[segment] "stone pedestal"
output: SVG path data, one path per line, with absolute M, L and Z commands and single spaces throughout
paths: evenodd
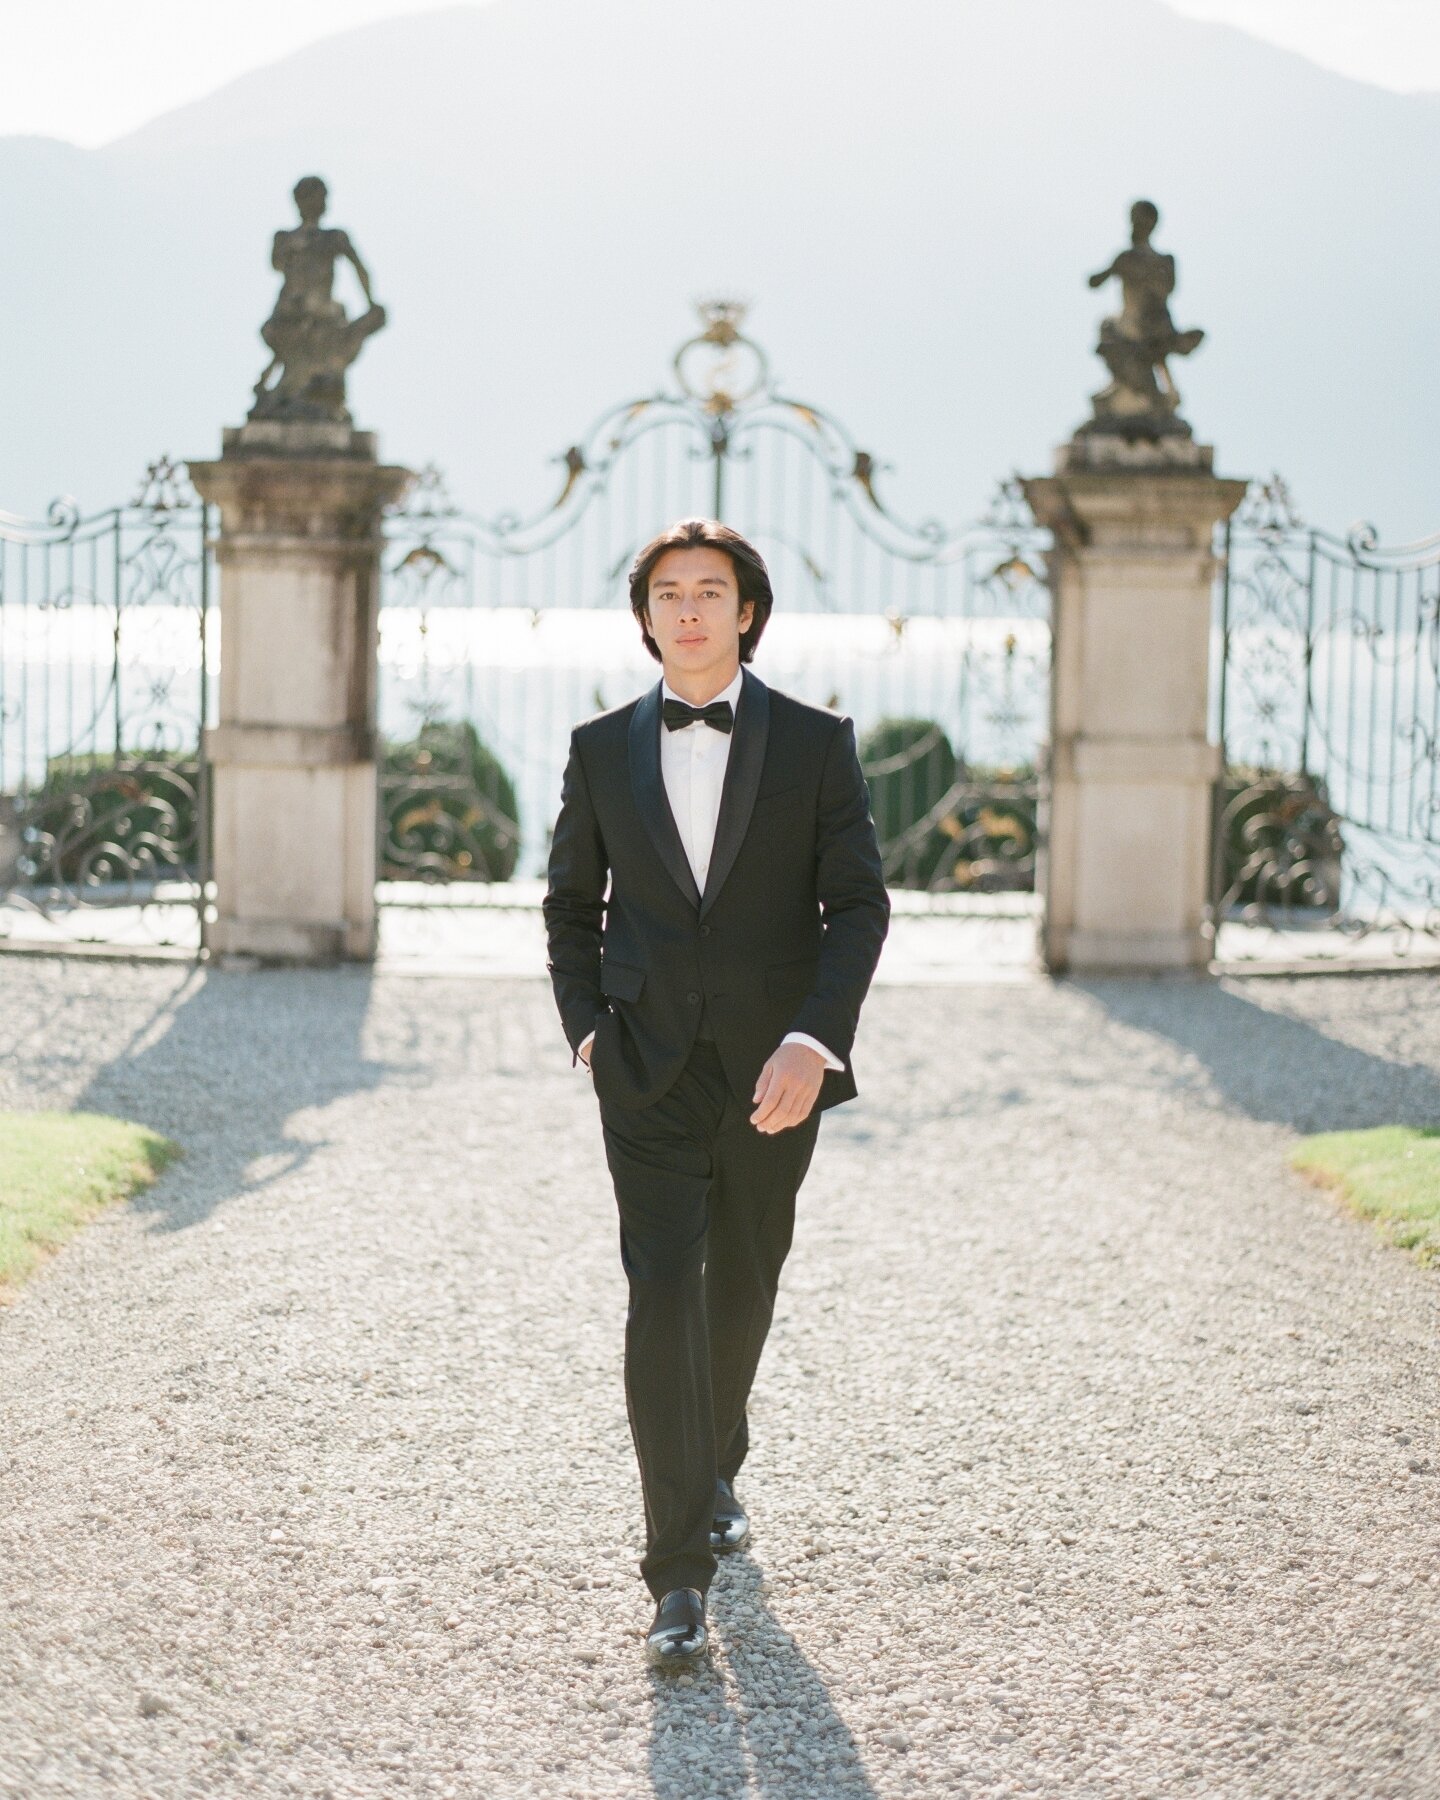
M 1055 641 L 1051 709 L 1051 801 L 1045 888 L 1044 960 L 1052 971 L 1203 969 L 1212 955 L 1205 929 L 1213 797 L 1222 752 L 1208 737 L 1214 527 L 1239 505 L 1248 484 L 1212 475 L 1209 447 L 1189 445 L 1183 459 L 1134 445 L 1108 457 L 1105 444 L 1067 444 L 1057 456 L 1057 474 L 1021 483 L 1035 515 L 1055 536 L 1051 573 Z
M 401 496 L 412 478 L 407 469 L 377 464 L 373 435 L 343 427 L 265 423 L 226 431 L 221 459 L 187 465 L 198 492 L 220 508 L 220 722 L 204 734 L 211 789 L 217 917 L 208 934 L 212 951 L 293 963 L 369 958 L 374 956 L 377 818 L 376 697 L 381 508 Z

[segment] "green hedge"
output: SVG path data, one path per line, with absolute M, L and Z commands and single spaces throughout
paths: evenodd
M 384 822 L 380 872 L 383 878 L 436 881 L 459 880 L 502 881 L 512 878 L 519 854 L 518 802 L 511 778 L 469 721 L 428 720 L 412 741 L 385 744 L 381 765 L 382 802 Z
M 920 717 L 884 718 L 862 735 L 858 746 L 889 881 L 892 886 L 980 891 L 1033 889 L 1037 814 L 1035 770 L 1029 763 L 1011 768 L 967 764 L 958 758 L 938 722 Z M 920 822 L 934 811 L 934 821 L 923 829 Z
M 42 785 L 17 799 L 14 825 L 23 834 L 13 880 L 74 886 L 155 876 L 195 877 L 200 863 L 197 753 L 132 749 L 120 753 L 63 754 L 48 759 Z M 431 720 L 410 741 L 385 744 L 380 765 L 384 833 L 380 873 L 387 878 L 439 880 L 509 880 L 519 854 L 518 803 L 511 778 L 468 721 Z
M 15 821 L 24 835 L 17 874 L 20 881 L 82 885 L 142 877 L 193 875 L 199 861 L 198 761 L 195 751 L 135 751 L 65 754 L 48 759 L 44 781 L 18 804 Z

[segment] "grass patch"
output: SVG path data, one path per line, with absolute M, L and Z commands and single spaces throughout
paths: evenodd
M 1425 1265 L 1440 1265 L 1440 1129 L 1389 1126 L 1325 1134 L 1304 1139 L 1291 1155 L 1292 1165 L 1321 1185 L 1334 1191 L 1356 1215 L 1372 1220 L 1388 1241 L 1410 1251 Z
M 150 1185 L 161 1171 L 181 1153 L 179 1145 L 144 1126 L 96 1113 L 0 1113 L 0 1304 L 12 1297 L 14 1288 L 85 1223 L 104 1208 Z

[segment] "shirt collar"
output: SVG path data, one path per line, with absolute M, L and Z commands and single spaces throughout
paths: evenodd
M 713 698 L 712 704 L 717 701 L 726 700 L 730 702 L 733 714 L 738 714 L 738 699 L 743 682 L 743 664 L 730 683 Z M 670 686 L 662 675 L 662 699 L 682 699 Z

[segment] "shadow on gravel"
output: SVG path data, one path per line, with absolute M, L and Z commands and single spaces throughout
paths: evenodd
M 1070 978 L 1065 985 L 1091 996 L 1116 1021 L 1164 1037 L 1202 1063 L 1223 1100 L 1255 1119 L 1280 1123 L 1304 1132 L 1362 1128 L 1385 1123 L 1433 1125 L 1440 1120 L 1440 1071 L 1423 1064 L 1391 1060 L 1337 1040 L 1304 1020 L 1263 1007 L 1242 993 L 1204 981 Z
M 654 1707 L 649 1757 L 651 1785 L 657 1800 L 689 1800 L 699 1792 L 727 1800 L 794 1800 L 797 1795 L 824 1795 L 826 1800 L 878 1800 L 850 1731 L 836 1711 L 823 1682 L 791 1636 L 776 1622 L 762 1595 L 763 1568 L 747 1555 L 727 1558 L 710 1593 L 708 1610 L 712 1632 L 724 1654 L 724 1670 L 712 1663 L 687 1681 L 651 1671 Z
M 392 1073 L 390 1066 L 362 1055 L 361 1038 L 371 994 L 372 973 L 363 966 L 312 970 L 198 971 L 133 1033 L 128 1047 L 98 1070 L 74 1103 L 77 1109 L 114 1114 L 149 1126 L 179 1141 L 185 1154 L 158 1183 L 129 1202 L 132 1210 L 153 1215 L 152 1230 L 175 1231 L 204 1220 L 226 1201 L 259 1189 L 304 1164 L 324 1143 L 286 1131 L 293 1114 L 375 1086 Z

